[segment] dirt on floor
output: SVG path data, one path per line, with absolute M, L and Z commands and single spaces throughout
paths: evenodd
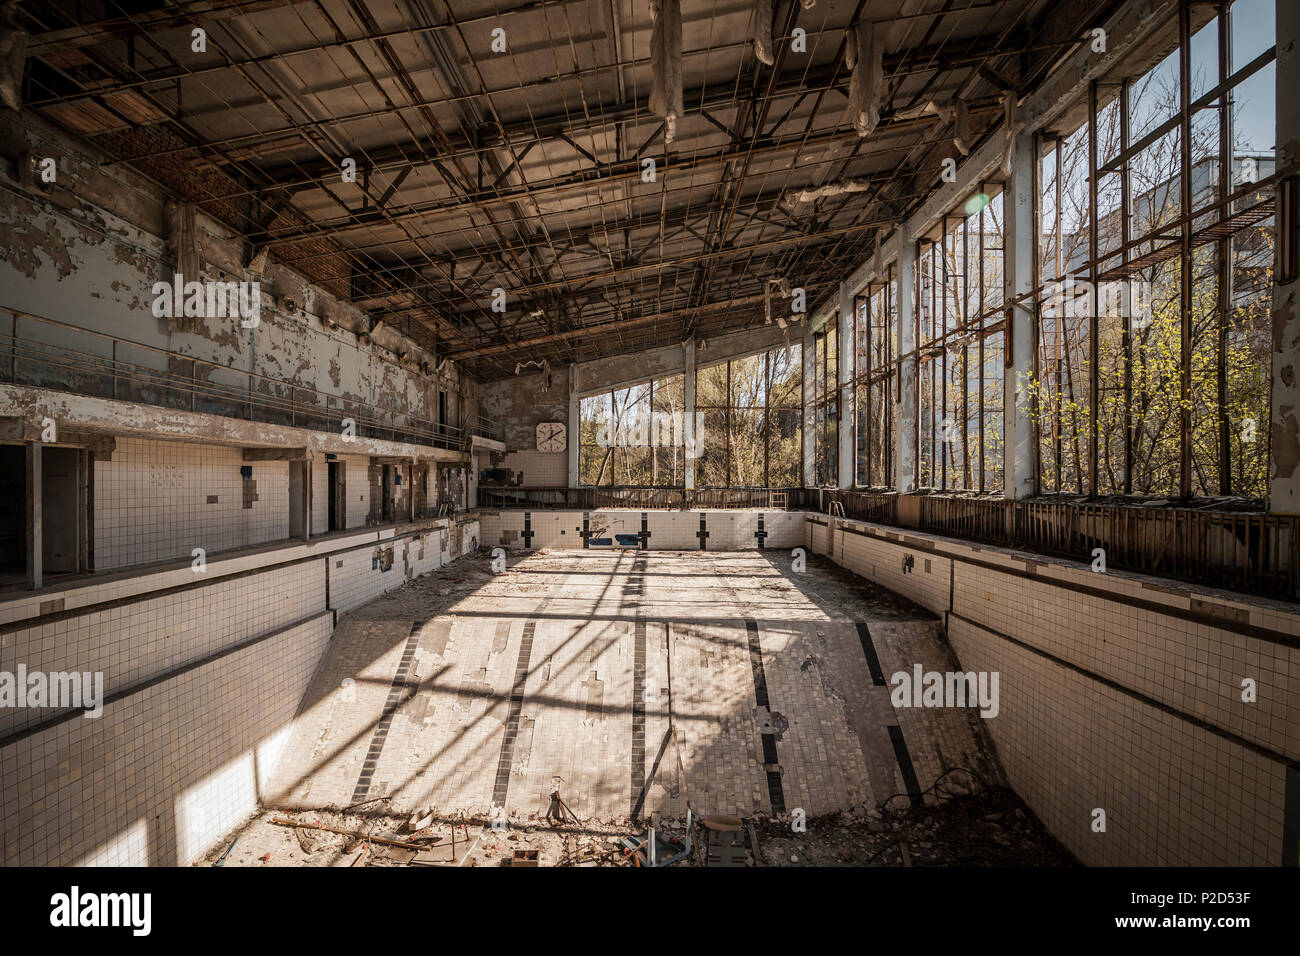
M 621 821 L 567 821 L 552 827 L 543 813 L 497 821 L 481 816 L 437 817 L 431 813 L 400 817 L 385 813 L 383 800 L 354 811 L 264 811 L 243 826 L 232 842 L 213 848 L 198 866 L 648 866 L 644 851 L 635 854 L 625 841 L 644 846 L 647 826 Z M 739 827 L 747 866 L 849 866 L 1066 867 L 1078 865 L 1012 790 L 957 782 L 940 798 L 930 794 L 920 806 L 898 799 L 885 809 L 864 808 L 803 820 L 762 817 L 744 821 L 694 820 L 690 851 L 675 866 L 708 866 L 710 829 Z M 659 861 L 686 850 L 686 826 L 683 820 L 655 820 Z

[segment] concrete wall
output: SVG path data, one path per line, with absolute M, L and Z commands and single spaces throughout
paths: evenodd
M 96 577 L 93 582 L 0 600 L 0 670 L 101 672 L 106 705 L 100 717 L 51 708 L 0 708 L 0 865 L 173 865 L 189 863 L 256 809 L 293 717 L 329 639 L 335 615 L 448 562 L 476 546 L 479 525 L 472 519 L 427 521 L 400 530 L 372 530 L 212 559 L 199 577 L 188 563 L 138 574 Z M 390 571 L 371 565 L 376 552 L 394 550 Z
M 1300 820 L 1285 821 L 1300 805 L 1300 682 L 1300 612 L 1293 606 L 1119 572 L 1093 573 L 1089 567 L 851 521 L 808 516 L 808 547 L 943 616 L 951 643 L 964 669 L 1000 672 L 1001 713 L 986 722 L 1012 786 L 1081 862 L 1096 865 L 1294 865 Z M 1256 681 L 1258 701 L 1242 702 L 1242 681 Z M 1105 810 L 1106 832 L 1093 832 L 1094 812 Z
M 367 402 L 395 415 L 436 419 L 439 387 L 448 391 L 453 425 L 464 407 L 478 407 L 470 385 L 454 363 L 446 363 L 442 376 L 425 376 L 394 363 L 396 350 L 408 351 L 415 361 L 434 359 L 398 330 L 384 328 L 367 347 L 357 340 L 372 324 L 365 314 L 272 260 L 261 277 L 262 305 L 259 326 L 245 330 L 238 319 L 200 319 L 198 332 L 169 332 L 167 319 L 152 315 L 153 283 L 171 279 L 176 267 L 169 247 L 163 193 L 153 182 L 121 166 L 100 166 L 103 157 L 85 143 L 30 116 L 7 111 L 0 119 L 0 153 L 11 188 L 0 193 L 0 244 L 6 251 L 0 269 L 0 306 L 207 361 L 233 370 L 212 375 L 214 381 L 246 387 L 248 379 L 233 373 L 250 372 L 352 401 Z M 248 248 L 222 225 L 200 213 L 196 216 L 204 276 L 186 277 L 225 281 L 255 279 L 243 267 Z M 113 358 L 111 342 L 27 320 L 20 322 L 19 337 Z M 55 158 L 59 170 L 53 201 L 18 184 L 15 162 L 24 152 Z M 115 358 L 166 372 L 167 357 L 121 346 Z M 277 304 L 289 296 L 299 307 L 292 314 Z M 289 389 L 259 386 L 259 390 L 289 397 Z M 67 380 L 74 373 L 50 369 L 53 379 Z M 3 334 L 10 334 L 10 316 L 0 314 Z M 132 383 L 123 381 L 121 397 L 131 398 Z M 174 372 L 190 375 L 189 363 Z

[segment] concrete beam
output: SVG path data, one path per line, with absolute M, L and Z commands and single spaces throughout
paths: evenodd
M 0 385 L 0 416 L 21 417 L 30 427 L 38 427 L 41 417 L 52 417 L 64 428 L 156 440 L 173 440 L 236 447 L 306 448 L 312 452 L 352 455 L 388 454 L 408 459 L 418 457 L 444 462 L 465 463 L 469 453 L 456 449 L 443 449 L 425 445 L 356 436 L 348 438 L 340 434 L 270 424 L 17 385 Z
M 247 462 L 270 461 L 301 461 L 310 458 L 307 447 L 286 448 L 245 447 L 242 451 L 242 459 Z

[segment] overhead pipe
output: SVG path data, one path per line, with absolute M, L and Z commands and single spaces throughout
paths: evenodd
M 664 119 L 664 145 L 671 145 L 676 135 L 677 127 L 684 114 L 682 67 L 682 23 L 679 0 L 651 0 L 650 11 L 654 24 L 651 47 L 651 57 L 653 76 L 648 105 L 653 114 Z
M 848 109 L 851 113 L 851 122 L 861 138 L 871 134 L 879 123 L 883 88 L 883 54 L 882 47 L 876 36 L 875 25 L 869 21 L 863 20 L 849 30 L 846 40 L 846 63 L 851 71 Z

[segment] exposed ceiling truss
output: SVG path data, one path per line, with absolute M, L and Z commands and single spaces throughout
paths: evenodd
M 967 105 L 976 141 L 1000 122 L 1002 92 L 1031 90 L 1105 12 L 1105 5 L 1026 0 L 820 0 L 774 1 L 772 66 L 760 63 L 750 40 L 751 0 L 682 0 L 685 117 L 665 149 L 663 120 L 649 109 L 651 20 L 647 4 L 636 0 L 533 0 L 496 7 L 491 0 L 59 0 L 21 3 L 17 18 L 30 35 L 24 104 L 97 143 L 115 164 L 129 164 L 223 222 L 247 241 L 250 258 L 262 251 L 488 380 L 508 375 L 521 360 L 560 363 L 641 350 L 762 324 L 769 277 L 803 288 L 809 304 L 822 300 L 873 248 L 876 240 L 938 185 L 942 160 L 955 156 L 953 127 L 936 116 L 901 117 L 927 99 L 959 97 Z M 875 23 L 884 45 L 881 122 L 861 139 L 847 118 L 846 31 L 865 17 Z M 792 199 L 800 190 L 852 179 L 856 189 L 807 202 Z M 205 30 L 206 50 L 193 50 L 194 29 Z M 355 162 L 355 182 L 343 175 L 344 160 Z

